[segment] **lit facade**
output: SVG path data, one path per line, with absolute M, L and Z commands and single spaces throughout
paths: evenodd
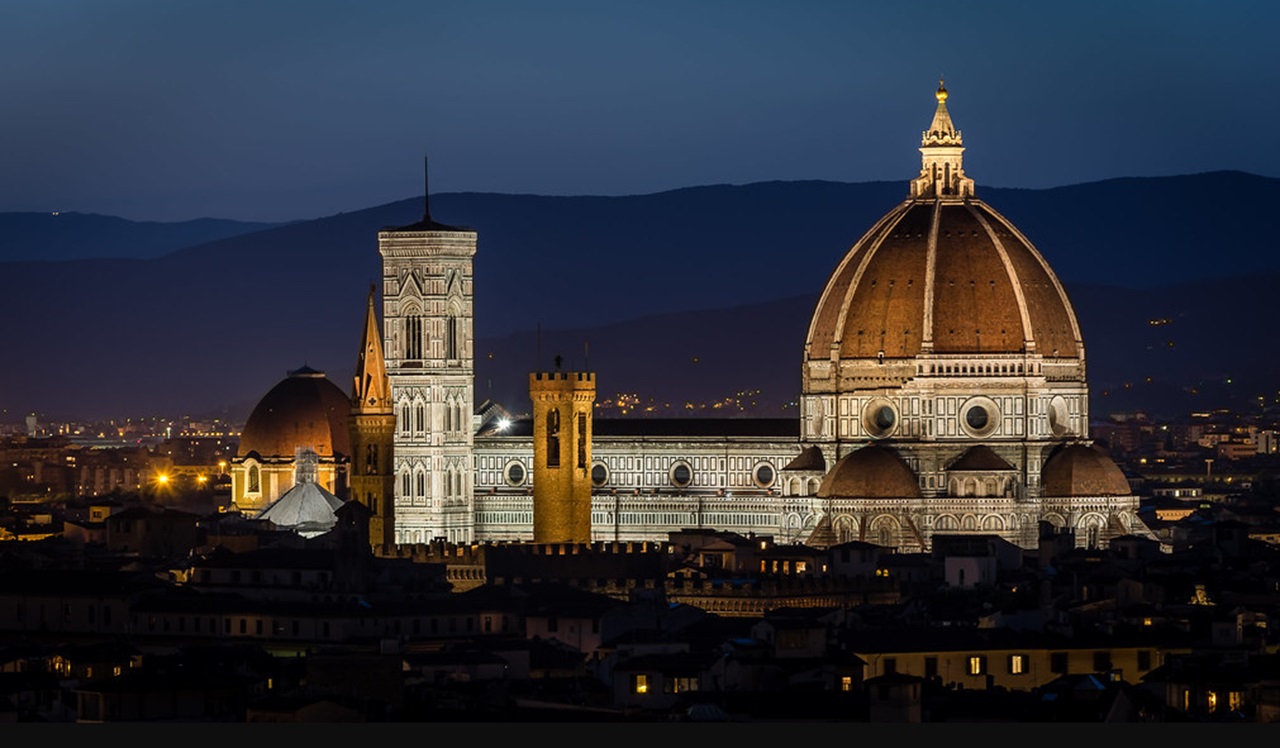
M 1114 462 L 1088 446 L 1088 399 L 1084 347 L 1075 313 L 1059 280 L 1035 246 L 992 207 L 979 200 L 963 165 L 963 141 L 947 110 L 947 91 L 940 86 L 933 120 L 921 139 L 922 172 L 910 182 L 906 200 L 883 216 L 837 264 L 817 304 L 804 344 L 799 422 L 753 419 L 596 422 L 588 444 L 591 540 L 661 541 L 676 529 L 705 528 L 774 536 L 781 541 L 827 545 L 856 539 L 907 550 L 928 550 L 936 533 L 991 533 L 1023 547 L 1036 547 L 1041 522 L 1072 531 L 1079 545 L 1105 545 L 1113 537 L 1145 531 L 1137 516 L 1138 500 Z M 394 502 L 396 543 L 534 540 L 539 425 L 526 423 L 477 435 L 474 425 L 472 323 L 474 232 L 437 224 L 427 214 L 419 224 L 378 233 L 383 265 L 385 358 L 396 413 Z M 553 491 L 567 497 L 582 485 Z

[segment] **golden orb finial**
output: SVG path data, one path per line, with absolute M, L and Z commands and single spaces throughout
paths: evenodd
M 945 102 L 948 97 L 948 93 L 945 87 L 943 79 L 940 76 L 939 85 L 936 96 L 939 103 Z

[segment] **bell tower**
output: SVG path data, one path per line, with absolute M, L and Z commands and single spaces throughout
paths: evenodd
M 372 547 L 389 546 L 395 543 L 393 448 L 395 429 L 395 416 L 391 398 L 391 387 L 387 376 L 375 305 L 375 287 L 370 287 L 360 350 L 355 371 L 351 411 L 348 421 L 351 447 L 350 498 L 358 501 L 369 510 L 369 542 Z
M 532 404 L 534 461 L 533 470 L 533 543 L 587 543 L 591 542 L 592 456 L 592 418 L 596 390 L 595 375 L 590 372 L 563 372 L 557 356 L 555 371 L 530 373 L 529 387 Z
M 378 231 L 378 248 L 382 259 L 384 351 L 396 423 L 394 441 L 395 541 L 400 544 L 423 543 L 441 539 L 454 544 L 474 541 L 474 435 L 473 268 L 477 234 L 471 229 L 448 226 L 432 219 L 425 197 L 423 218 L 414 224 Z

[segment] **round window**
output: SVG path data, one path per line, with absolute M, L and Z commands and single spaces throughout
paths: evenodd
M 964 433 L 971 437 L 983 438 L 990 435 L 996 431 L 999 426 L 1001 418 L 1001 412 L 995 401 L 990 398 L 981 396 L 972 398 L 961 405 L 960 412 L 960 426 Z
M 765 463 L 761 463 L 755 467 L 753 474 L 753 478 L 756 485 L 761 488 L 768 488 L 773 484 L 775 477 L 775 472 L 771 464 Z
M 687 463 L 681 462 L 672 467 L 670 473 L 670 480 L 673 485 L 680 488 L 686 487 L 691 484 L 692 476 L 691 468 Z
M 863 412 L 863 425 L 868 434 L 875 438 L 885 437 L 891 434 L 895 429 L 897 421 L 897 413 L 892 404 L 886 400 L 876 399 L 867 404 Z
M 1051 433 L 1055 436 L 1063 436 L 1069 433 L 1071 429 L 1069 412 L 1065 399 L 1060 395 L 1055 395 L 1051 400 L 1048 407 L 1048 420 Z
M 505 473 L 505 479 L 508 484 L 512 486 L 518 486 L 524 483 L 527 472 L 523 463 L 517 461 L 513 461 L 506 466 Z
M 609 476 L 609 471 L 606 465 L 601 462 L 597 462 L 592 466 L 591 473 L 591 479 L 593 486 L 598 487 L 604 486 L 608 482 Z

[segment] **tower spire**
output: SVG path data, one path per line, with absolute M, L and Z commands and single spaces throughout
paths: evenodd
M 964 198 L 973 196 L 973 180 L 965 175 L 962 164 L 963 143 L 960 130 L 956 129 L 946 105 L 949 94 L 941 77 L 935 96 L 937 104 L 930 127 L 922 134 L 922 170 L 919 176 L 911 182 L 911 198 Z
M 431 219 L 429 207 L 429 181 L 428 158 L 424 153 L 424 213 L 423 215 L 424 221 L 430 223 Z
M 376 284 L 370 284 L 367 304 L 366 317 L 356 369 L 352 396 L 353 406 L 358 410 L 379 412 L 390 409 L 390 389 L 386 371 L 375 305 Z

